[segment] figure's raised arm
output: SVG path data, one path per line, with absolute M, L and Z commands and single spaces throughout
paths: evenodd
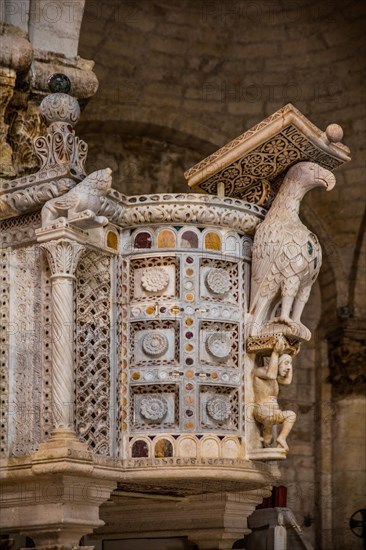
M 254 369 L 254 374 L 260 378 L 270 380 L 276 380 L 278 375 L 279 356 L 281 355 L 284 349 L 285 345 L 284 341 L 280 337 L 277 341 L 272 352 L 268 365 L 269 366 L 258 367 Z

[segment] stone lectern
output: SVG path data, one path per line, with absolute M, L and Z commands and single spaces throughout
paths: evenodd
M 86 534 L 90 544 L 128 532 L 129 537 L 180 534 L 204 549 L 229 548 L 248 531 L 246 519 L 278 479 L 276 461 L 285 459 L 289 449 L 287 437 L 296 419 L 294 412 L 280 408 L 278 390 L 292 382 L 294 357 L 311 332 L 301 323 L 302 311 L 321 266 L 321 248 L 317 238 L 298 218 L 302 196 L 317 185 L 329 190 L 336 184 L 332 170 L 349 160 L 349 150 L 341 143 L 342 129 L 333 123 L 323 133 L 289 104 L 186 172 L 189 193 L 125 196 L 113 189 L 111 170 L 105 169 L 85 175 L 86 144 L 76 136 L 73 127 L 80 113 L 77 101 L 65 91 L 52 93 L 40 104 L 48 131 L 33 143 L 41 164 L 38 173 L 2 182 L 0 208 L 2 244 L 2 350 L 1 374 L 2 400 L 1 472 L 3 492 L 1 513 L 3 533 L 21 533 L 32 538 L 37 547 L 75 547 Z

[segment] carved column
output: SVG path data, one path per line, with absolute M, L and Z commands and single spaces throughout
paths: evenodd
M 74 389 L 73 356 L 73 284 L 78 260 L 85 248 L 78 242 L 66 239 L 58 239 L 44 243 L 40 246 L 46 253 L 51 270 L 52 292 L 52 347 L 53 381 L 52 385 L 54 409 L 54 428 L 64 430 L 74 431 L 73 411 Z
M 332 385 L 333 416 L 332 431 L 332 538 L 332 548 L 339 550 L 345 548 L 355 549 L 362 548 L 362 539 L 358 539 L 349 529 L 349 520 L 352 514 L 364 506 L 364 496 L 366 492 L 366 483 L 364 471 L 366 407 L 366 376 L 365 372 L 366 354 L 366 322 L 354 319 L 348 319 L 335 331 L 328 336 L 329 368 L 329 381 Z

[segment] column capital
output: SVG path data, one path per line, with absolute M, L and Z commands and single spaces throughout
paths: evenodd
M 343 397 L 349 395 L 360 394 L 364 395 L 366 378 L 364 367 L 366 360 L 366 320 L 349 319 L 338 326 L 339 327 L 327 335 L 328 345 L 329 367 L 329 375 L 328 380 L 332 385 L 336 396 Z
M 60 239 L 58 240 L 52 240 L 41 244 L 41 249 L 45 251 L 51 271 L 51 278 L 56 277 L 69 277 L 74 278 L 74 276 L 79 258 L 86 248 L 77 241 L 73 241 L 66 239 Z

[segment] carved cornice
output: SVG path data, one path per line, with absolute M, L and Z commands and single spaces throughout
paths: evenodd
M 269 207 L 276 195 L 284 174 L 294 164 L 300 161 L 310 161 L 330 170 L 350 160 L 348 147 L 340 142 L 343 136 L 343 131 L 338 125 L 330 124 L 324 133 L 291 104 L 287 104 L 273 114 L 185 172 L 189 187 L 198 188 L 210 194 L 216 193 L 220 183 L 224 186 L 226 196 L 238 197 L 249 202 Z
M 366 384 L 366 320 L 348 320 L 327 336 L 328 343 L 329 365 L 329 374 L 328 381 L 332 384 L 333 390 L 336 396 L 341 397 L 353 394 L 365 394 Z
M 30 186 L 24 186 L 24 188 L 0 196 L 0 219 L 6 219 L 13 216 L 31 212 L 40 208 L 49 200 L 64 194 L 75 186 L 76 182 L 72 179 L 65 177 L 66 178 L 56 179 Z
M 51 277 L 69 277 L 73 278 L 75 273 L 78 261 L 85 248 L 83 245 L 75 241 L 61 239 L 59 240 L 54 240 L 41 244 L 41 247 L 46 253 L 49 265 L 52 273 Z
M 125 196 L 113 189 L 107 197 L 101 197 L 102 208 L 97 213 L 107 217 L 111 223 L 124 227 L 134 227 L 145 223 L 155 224 L 167 223 L 176 224 L 195 224 L 223 226 L 249 234 L 253 234 L 258 224 L 262 221 L 266 214 L 265 209 L 238 199 L 189 193 L 144 195 L 140 196 Z

